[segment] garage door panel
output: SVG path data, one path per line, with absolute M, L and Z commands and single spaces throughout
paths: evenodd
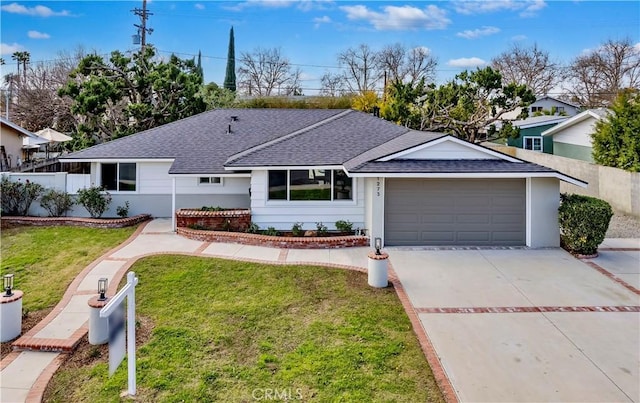
M 450 244 L 455 241 L 455 233 L 450 231 L 425 231 L 421 233 L 421 238 L 422 244 L 441 245 L 445 245 Z
M 471 179 L 394 179 L 387 179 L 385 187 L 385 241 L 388 245 L 525 245 L 525 179 L 503 179 L 493 180 Z
M 491 215 L 485 214 L 462 214 L 457 216 L 456 223 L 467 224 L 491 224 Z
M 439 224 L 443 223 L 446 224 L 451 224 L 455 223 L 456 215 L 446 214 L 434 214 L 430 213 L 428 214 L 422 214 L 421 217 L 420 223 L 424 223 Z
M 398 240 L 399 244 L 406 245 L 421 245 L 421 240 L 419 236 L 419 231 L 391 231 L 387 232 L 387 236 L 391 237 Z
M 487 231 L 470 232 L 468 231 L 458 231 L 457 234 L 457 241 L 462 242 L 471 242 L 479 244 L 487 244 L 491 242 L 491 233 Z

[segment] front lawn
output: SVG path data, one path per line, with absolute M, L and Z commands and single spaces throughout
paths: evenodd
M 442 398 L 407 317 L 393 289 L 374 289 L 368 286 L 366 274 L 348 271 L 307 266 L 271 266 L 207 258 L 164 255 L 141 259 L 132 268 L 140 279 L 137 289 L 138 322 L 143 327 L 153 327 L 147 341 L 138 347 L 138 401 L 244 401 L 267 400 L 266 395 L 305 401 L 422 401 L 439 402 Z M 127 386 L 126 363 L 122 364 L 114 376 L 109 379 L 105 347 L 87 346 L 93 361 L 84 365 L 66 363 L 54 376 L 45 396 L 48 401 L 114 401 Z
M 50 227 L 20 227 L 1 230 L 1 262 L 0 275 L 13 273 L 15 277 L 15 288 L 24 291 L 23 308 L 27 313 L 51 307 L 57 304 L 72 281 L 86 266 L 106 252 L 123 242 L 135 231 L 136 227 L 130 227 L 118 229 L 105 229 L 64 226 L 54 226 Z

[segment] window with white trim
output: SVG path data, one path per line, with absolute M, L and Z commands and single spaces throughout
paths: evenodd
M 201 185 L 222 185 L 223 183 L 222 177 L 216 176 L 208 176 L 206 177 L 199 177 L 198 180 L 198 184 Z
M 136 191 L 137 185 L 136 187 L 137 181 L 136 177 L 137 175 L 137 163 L 101 163 L 101 184 L 104 189 L 108 191 L 121 191 L 123 192 L 128 191 L 132 192 Z
M 524 137 L 523 140 L 523 148 L 528 150 L 539 151 L 543 151 L 543 141 L 542 137 Z
M 353 200 L 353 179 L 347 176 L 344 170 L 306 169 L 304 170 L 273 170 L 268 172 L 268 200 L 314 201 Z

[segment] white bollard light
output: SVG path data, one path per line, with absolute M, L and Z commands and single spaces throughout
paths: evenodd
M 13 290 L 13 274 L 7 274 L 3 276 L 4 291 L 0 299 L 0 342 L 4 342 L 12 340 L 16 338 L 21 334 L 22 316 L 22 302 L 23 292 L 19 290 Z

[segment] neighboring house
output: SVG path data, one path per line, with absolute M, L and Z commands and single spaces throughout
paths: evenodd
M 271 226 L 281 230 L 290 230 L 294 222 L 303 222 L 305 229 L 315 229 L 317 221 L 332 229 L 336 220 L 349 220 L 357 227 L 365 229 L 371 240 L 380 237 L 386 245 L 482 245 L 546 247 L 559 245 L 557 214 L 560 179 L 583 187 L 586 183 L 545 167 L 524 161 L 445 134 L 415 131 L 354 110 L 220 109 L 207 112 L 67 155 L 59 161 L 90 164 L 91 183 L 107 187 L 113 198 L 111 210 L 129 200 L 132 214 L 149 213 L 158 217 L 174 217 L 175 209 L 208 206 L 251 208 L 252 221 L 264 229 Z
M 563 100 L 546 95 L 536 99 L 537 100 L 528 107 L 529 116 L 532 117 L 538 112 L 549 111 L 555 110 L 556 115 L 574 116 L 580 112 L 580 106 Z
M 544 115 L 542 116 L 530 117 L 526 119 L 512 122 L 512 125 L 520 129 L 520 135 L 516 138 L 508 138 L 507 144 L 514 147 L 553 154 L 553 140 L 549 137 L 542 137 L 541 133 L 568 119 L 566 116 L 550 116 Z
M 35 134 L 4 118 L 0 117 L 0 171 L 5 172 L 21 164 L 24 159 L 23 144 L 23 139 L 28 138 L 39 140 L 41 139 Z
M 580 112 L 580 106 L 569 102 L 546 95 L 538 98 L 532 104 L 527 107 L 528 111 L 528 117 L 535 117 L 536 112 L 551 111 L 555 109 L 555 115 L 562 116 L 567 116 L 569 117 L 574 116 Z M 522 112 L 522 108 L 516 108 L 515 110 L 503 115 L 500 119 L 509 120 L 513 120 L 518 118 Z
M 607 116 L 607 109 L 589 109 L 553 127 L 542 132 L 542 136 L 552 140 L 553 146 L 553 154 L 561 156 L 585 161 L 589 162 L 593 162 L 592 151 L 592 140 L 591 135 L 595 129 L 595 123 Z

